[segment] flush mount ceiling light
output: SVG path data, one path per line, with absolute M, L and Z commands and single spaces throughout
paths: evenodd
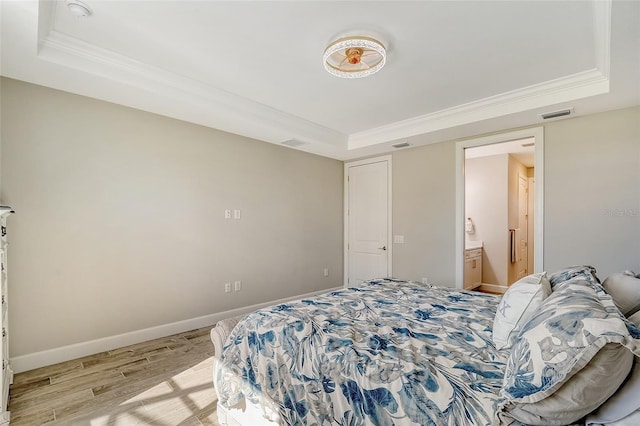
M 348 37 L 337 40 L 329 45 L 326 49 L 323 56 L 324 66 L 327 71 L 335 76 L 345 78 L 359 78 L 371 75 L 379 71 L 384 65 L 386 61 L 386 49 L 380 42 L 372 38 L 366 37 Z
M 92 15 L 91 9 L 86 5 L 80 1 L 76 0 L 67 0 L 66 3 L 70 13 L 76 17 L 81 18 L 88 17 Z

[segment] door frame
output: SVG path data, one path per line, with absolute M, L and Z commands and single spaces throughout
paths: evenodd
M 344 204 L 343 208 L 344 212 L 343 220 L 344 224 L 344 269 L 343 286 L 348 287 L 349 269 L 349 198 L 349 184 L 348 180 L 350 167 L 360 166 L 370 164 L 385 162 L 387 166 L 387 252 L 387 275 L 392 276 L 392 221 L 392 155 L 386 155 L 344 163 Z
M 460 289 L 464 288 L 464 260 L 465 238 L 464 228 L 465 218 L 465 177 L 464 173 L 465 159 L 465 149 L 474 147 L 512 141 L 531 137 L 535 138 L 534 161 L 534 170 L 536 182 L 534 189 L 534 269 L 534 273 L 542 272 L 544 268 L 543 256 L 544 216 L 544 126 L 530 128 L 460 141 L 456 143 L 456 162 L 455 166 L 456 180 L 456 212 L 455 217 L 456 223 L 455 246 L 456 288 Z
M 529 238 L 534 238 L 529 233 L 530 212 L 529 209 L 529 181 L 527 176 L 518 171 L 518 227 L 520 230 L 521 236 L 523 232 L 527 234 L 525 256 L 524 255 L 525 269 L 528 272 L 525 276 L 534 272 L 529 268 Z M 524 200 L 525 206 L 526 227 L 523 229 L 520 222 L 521 197 L 520 190 L 520 185 L 523 181 L 526 187 L 526 192 Z M 520 241 L 518 241 L 518 255 L 521 255 Z M 519 270 L 516 265 L 516 280 L 518 280 Z M 533 215 L 535 221 L 535 212 Z M 535 254 L 534 259 L 535 261 Z

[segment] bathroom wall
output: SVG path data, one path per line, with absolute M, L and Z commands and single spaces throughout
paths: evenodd
M 484 246 L 483 255 L 483 283 L 506 286 L 514 282 L 517 278 L 517 263 L 510 263 L 510 238 L 509 229 L 518 228 L 518 183 L 519 175 L 527 176 L 527 169 L 520 161 L 508 154 L 469 159 L 465 160 L 465 189 L 466 216 L 471 218 L 474 224 L 475 232 L 471 234 L 465 233 L 467 241 L 482 241 Z M 526 228 L 520 232 L 527 233 Z
M 466 215 L 473 221 L 475 230 L 473 234 L 465 234 L 468 241 L 482 241 L 484 246 L 483 253 L 483 283 L 501 285 L 506 286 L 508 280 L 506 264 L 508 257 L 508 199 L 507 184 L 509 155 L 503 154 L 492 156 L 469 159 L 465 161 Z

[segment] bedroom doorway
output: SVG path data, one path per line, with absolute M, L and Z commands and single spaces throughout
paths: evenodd
M 345 286 L 356 286 L 367 280 L 391 276 L 391 268 L 392 252 L 390 243 L 391 223 L 391 156 L 385 156 L 353 162 L 345 163 L 345 231 L 345 260 L 345 275 L 344 280 Z
M 484 252 L 483 241 L 469 236 L 468 230 L 474 226 L 474 218 L 466 213 L 466 194 L 471 198 L 478 194 L 473 192 L 467 193 L 466 173 L 473 173 L 472 163 L 466 164 L 467 152 L 497 149 L 500 144 L 508 142 L 529 140 L 534 146 L 532 171 L 535 170 L 535 182 L 531 174 L 514 168 L 512 213 L 505 212 L 505 223 L 498 228 L 501 240 L 498 245 L 508 256 L 508 274 L 512 279 L 506 278 L 495 291 L 503 291 L 509 283 L 513 282 L 517 274 L 529 274 L 543 271 L 543 158 L 543 127 L 538 127 L 457 142 L 456 148 L 456 287 L 461 289 L 470 284 L 465 278 L 465 268 L 469 269 L 467 265 L 471 251 L 480 251 Z M 490 171 L 487 175 L 494 180 L 497 174 Z M 479 249 L 468 242 L 475 239 Z M 529 211 L 525 205 L 533 205 L 533 210 Z M 482 259 L 485 265 L 490 266 L 487 259 Z M 502 163 L 507 164 L 506 156 Z M 527 221 L 528 216 L 534 219 Z

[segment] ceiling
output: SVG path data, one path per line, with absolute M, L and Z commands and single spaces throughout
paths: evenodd
M 572 107 L 575 116 L 640 104 L 640 1 L 368 1 L 83 1 L 94 12 L 89 18 L 74 18 L 63 1 L 1 1 L 2 60 L 0 72 L 4 76 L 141 109 L 277 144 L 292 140 L 297 149 L 341 160 L 388 152 L 400 141 L 416 146 L 543 122 L 541 113 Z M 353 33 L 379 39 L 388 50 L 387 64 L 380 72 L 363 79 L 341 79 L 328 74 L 322 66 L 322 52 L 333 40 Z
M 526 167 L 534 167 L 535 145 L 535 139 L 534 137 L 511 141 L 491 144 L 467 148 L 465 150 L 465 159 L 469 159 L 487 157 L 491 156 L 508 154 L 514 157 Z

